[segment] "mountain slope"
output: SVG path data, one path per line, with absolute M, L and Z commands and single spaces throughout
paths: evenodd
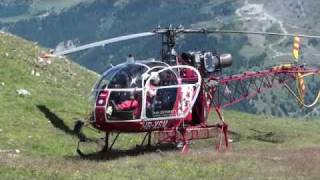
M 306 2 L 294 0 L 284 1 L 273 0 L 269 1 L 251 0 L 232 1 L 224 0 L 208 0 L 197 2 L 193 2 L 185 0 L 176 0 L 172 1 L 164 0 L 153 2 L 145 0 L 135 0 L 131 1 L 119 0 L 104 1 L 98 0 L 90 0 L 73 1 L 68 2 L 40 0 L 36 2 L 30 1 L 19 2 L 15 1 L 7 2 L 6 9 L 11 8 L 11 12 L 19 12 L 19 6 L 26 6 L 29 12 L 33 9 L 41 9 L 40 15 L 34 14 L 29 18 L 13 22 L 4 22 L 0 15 L 0 27 L 13 33 L 39 43 L 47 47 L 55 48 L 60 42 L 69 40 L 78 45 L 121 35 L 151 30 L 159 25 L 166 27 L 170 24 L 177 25 L 181 24 L 187 27 L 205 27 L 235 29 L 245 29 L 253 31 L 276 31 L 286 33 L 297 33 L 318 34 L 319 23 L 314 19 L 318 19 L 318 12 L 314 9 L 320 6 L 319 1 L 313 0 Z M 183 36 L 178 43 L 179 50 L 208 49 L 216 48 L 220 52 L 228 51 L 234 54 L 241 54 L 238 60 L 242 62 L 241 70 L 247 68 L 248 61 L 260 56 L 260 63 L 267 65 L 277 64 L 281 62 L 287 62 L 292 58 L 290 53 L 292 38 L 272 38 L 249 36 L 247 40 L 235 40 L 224 44 L 222 37 L 217 35 L 214 40 L 203 38 L 185 41 Z M 73 57 L 76 61 L 98 72 L 102 72 L 109 63 L 117 64 L 123 61 L 128 53 L 134 54 L 139 58 L 155 57 L 159 55 L 159 39 L 144 38 L 146 39 L 126 42 L 102 48 L 87 51 Z M 315 63 L 313 59 L 318 58 L 318 41 L 305 39 L 303 43 L 304 58 L 309 63 Z M 12 19 L 16 16 L 4 11 L 2 12 Z M 240 48 L 229 48 L 235 44 L 243 44 Z
M 245 30 L 256 31 L 272 31 L 284 33 L 320 34 L 317 30 L 320 26 L 317 20 L 319 15 L 317 9 L 320 5 L 318 0 L 311 0 L 307 2 L 299 0 L 278 1 L 244 0 L 235 1 L 225 0 L 206 0 L 202 1 L 172 0 L 151 1 L 147 0 L 115 0 L 105 1 L 101 0 L 61 1 L 49 1 L 45 0 L 31 1 L 5 1 L 7 6 L 3 6 L 11 11 L 0 11 L 8 17 L 0 17 L 0 28 L 28 39 L 47 47 L 54 48 L 58 45 L 62 46 L 68 44 L 79 45 L 130 33 L 135 33 L 152 30 L 159 25 L 166 27 L 172 24 L 177 27 L 180 23 L 187 28 L 192 27 L 197 28 L 201 27 Z M 212 35 L 208 36 L 194 35 L 178 37 L 177 48 L 178 52 L 193 50 L 215 50 L 219 53 L 232 53 L 234 61 L 234 65 L 223 73 L 226 74 L 235 74 L 250 70 L 258 70 L 275 65 L 292 62 L 291 51 L 293 38 L 235 35 Z M 160 56 L 160 37 L 149 37 L 112 44 L 108 46 L 100 47 L 74 54 L 70 56 L 74 61 L 101 74 L 110 64 L 116 65 L 124 61 L 128 54 L 133 54 L 137 59 L 156 58 Z M 280 116 L 312 116 L 320 113 L 319 106 L 310 112 L 296 111 L 298 106 L 291 98 L 287 99 L 287 93 L 278 91 L 258 96 L 254 101 L 236 105 L 236 109 L 252 113 L 269 114 Z M 301 63 L 307 63 L 313 65 L 318 65 L 319 51 L 319 40 L 313 39 L 302 39 Z M 9 13 L 15 12 L 23 15 L 26 8 L 28 18 L 19 19 L 19 15 Z M 277 106 L 270 106 L 271 102 Z M 279 101 L 273 102 L 274 98 Z
M 298 121 L 294 119 L 282 119 L 270 116 L 257 116 L 231 111 L 225 112 L 225 119 L 229 123 L 233 142 L 228 153 L 215 153 L 212 139 L 191 143 L 192 150 L 187 156 L 180 156 L 178 152 L 161 148 L 153 151 L 140 151 L 140 155 L 136 156 L 132 151 L 117 151 L 111 156 L 98 156 L 91 159 L 81 159 L 75 152 L 77 138 L 73 136 L 71 129 L 74 118 L 81 118 L 85 116 L 90 108 L 86 96 L 97 75 L 67 60 L 61 60 L 55 59 L 52 64 L 42 68 L 37 67 L 34 60 L 38 54 L 38 48 L 35 44 L 8 34 L 0 33 L 0 179 L 133 179 L 271 179 L 315 179 L 319 178 L 320 146 L 319 121 Z M 130 134 L 121 136 L 114 148 L 129 149 L 141 140 L 141 135 Z M 29 96 L 18 96 L 15 91 L 22 88 L 27 90 L 32 94 Z M 40 72 L 40 76 L 33 75 L 32 70 Z M 211 119 L 217 119 L 212 114 Z
M 51 128 L 53 124 L 44 118 L 44 113 L 40 111 L 39 107 L 45 107 L 53 112 L 59 112 L 60 118 L 67 119 L 66 124 L 73 123 L 71 118 L 79 118 L 85 116 L 88 110 L 87 96 L 95 79 L 98 78 L 96 74 L 85 69 L 76 64 L 66 60 L 54 60 L 53 64 L 40 68 L 36 60 L 40 48 L 34 44 L 8 34 L 0 33 L 0 81 L 2 85 L 0 88 L 0 105 L 1 113 L 0 120 L 2 132 L 0 149 L 7 148 L 15 148 L 20 149 L 21 146 L 26 146 L 30 149 L 34 149 L 34 151 L 27 153 L 37 153 L 37 150 L 49 149 L 52 143 L 60 133 Z M 18 95 L 17 90 L 24 89 L 28 91 L 31 95 L 23 97 Z M 28 130 L 22 131 L 21 127 Z M 60 151 L 64 151 L 60 148 L 56 148 Z M 38 136 L 35 132 L 40 133 Z M 21 148 L 22 152 L 25 149 Z M 33 71 L 35 75 L 32 75 Z
M 107 1 L 96 0 L 90 3 L 82 3 L 74 7 L 60 13 L 56 13 L 49 11 L 49 15 L 44 18 L 35 17 L 31 19 L 20 21 L 16 23 L 0 23 L 0 27 L 10 32 L 37 42 L 47 47 L 55 48 L 60 42 L 70 40 L 75 44 L 82 44 L 126 34 L 131 33 L 136 33 L 144 31 L 150 31 L 160 25 L 166 27 L 170 24 L 176 26 L 180 24 L 184 25 L 188 27 L 192 24 L 199 22 L 210 20 L 217 17 L 230 14 L 238 4 L 237 2 L 232 2 L 224 0 L 215 1 L 215 5 L 211 8 L 218 10 L 223 7 L 230 6 L 230 10 L 220 15 L 216 13 L 207 13 L 204 9 L 210 1 L 197 2 L 181 0 L 170 1 L 166 0 L 153 2 L 146 0 L 122 1 L 115 0 Z M 140 59 L 160 56 L 160 38 L 145 38 L 116 44 L 102 48 L 98 48 L 75 55 L 74 59 L 81 64 L 98 72 L 102 72 L 110 63 L 115 64 L 121 63 L 130 52 Z M 213 45 L 209 46 L 206 47 L 211 49 Z

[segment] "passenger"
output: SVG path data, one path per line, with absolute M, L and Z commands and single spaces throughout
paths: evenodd
M 158 75 L 154 75 L 150 81 L 149 86 L 147 88 L 146 106 L 147 113 L 147 117 L 152 118 L 155 110 L 156 99 L 155 98 L 157 94 L 157 91 L 156 86 L 158 86 L 160 82 L 160 79 Z
M 158 75 L 154 75 L 156 76 L 153 76 L 151 80 L 150 79 L 149 87 L 147 87 L 147 107 L 151 105 L 153 100 L 157 93 L 156 85 L 157 86 L 158 86 L 160 82 L 160 79 Z

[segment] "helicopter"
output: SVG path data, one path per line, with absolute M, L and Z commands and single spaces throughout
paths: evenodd
M 186 29 L 182 26 L 176 27 L 171 26 L 166 28 L 159 27 L 149 32 L 125 35 L 72 48 L 61 51 L 55 51 L 43 57 L 62 56 L 88 49 L 131 39 L 153 36 L 160 36 L 162 40 L 161 58 L 157 60 L 134 60 L 133 56 L 129 55 L 127 61 L 107 69 L 95 84 L 92 92 L 94 97 L 93 107 L 89 117 L 75 124 L 74 131 L 80 134 L 83 127 L 90 126 L 106 134 L 104 138 L 105 143 L 102 152 L 107 152 L 111 150 L 118 137 L 122 133 L 146 133 L 140 145 L 147 143 L 147 147 L 151 145 L 152 135 L 158 143 L 168 143 L 181 145 L 181 153 L 189 152 L 190 141 L 215 137 L 219 138 L 216 149 L 225 150 L 229 148 L 228 127 L 221 109 L 253 97 L 270 89 L 278 87 L 286 87 L 291 94 L 295 97 L 301 106 L 310 108 L 316 105 L 320 97 L 320 91 L 312 104 L 305 104 L 304 95 L 306 90 L 304 78 L 311 75 L 320 75 L 319 67 L 312 67 L 296 62 L 272 67 L 258 71 L 248 71 L 241 74 L 231 75 L 222 75 L 222 69 L 230 67 L 233 61 L 231 54 L 218 54 L 213 51 L 192 51 L 177 53 L 175 49 L 177 37 L 182 34 L 199 34 L 203 35 L 214 34 L 235 34 L 294 37 L 296 42 L 303 38 L 320 38 L 320 36 L 316 36 L 267 32 L 260 32 L 207 29 Z M 208 120 L 211 110 L 216 112 L 218 119 L 217 123 L 210 124 Z M 84 155 L 79 146 L 86 139 L 80 139 L 76 150 L 80 155 Z M 294 55 L 298 54 L 299 44 L 294 44 Z M 288 84 L 295 81 L 297 85 L 293 90 Z M 111 137 L 114 132 L 116 134 L 111 143 Z

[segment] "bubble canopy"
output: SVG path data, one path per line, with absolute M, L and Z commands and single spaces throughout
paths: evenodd
M 142 75 L 146 73 L 147 72 L 151 72 L 153 68 L 154 69 L 161 69 L 169 66 L 167 64 L 159 61 L 138 61 L 140 62 L 132 63 L 126 63 L 120 64 L 111 68 L 104 73 L 103 74 L 96 84 L 94 88 L 94 91 L 99 91 L 107 88 L 110 89 L 125 89 L 138 88 L 142 88 Z
M 124 63 L 113 67 L 106 71 L 101 77 L 94 88 L 95 102 L 95 108 L 104 109 L 106 112 L 103 118 L 108 122 L 112 123 L 121 122 L 132 122 L 141 120 L 146 121 L 167 120 L 187 117 L 191 110 L 199 92 L 201 83 L 201 74 L 193 67 L 184 65 L 170 66 L 162 62 L 156 61 L 147 61 L 143 62 L 139 61 L 134 63 Z

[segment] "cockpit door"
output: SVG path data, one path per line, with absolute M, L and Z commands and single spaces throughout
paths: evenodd
M 143 96 L 142 111 L 141 116 L 143 120 L 147 121 L 158 120 L 162 120 L 179 119 L 184 118 L 190 113 L 198 95 L 200 90 L 201 80 L 200 74 L 197 69 L 190 66 L 180 65 L 178 66 L 174 66 L 161 69 L 151 72 L 147 72 L 148 74 L 143 87 Z

